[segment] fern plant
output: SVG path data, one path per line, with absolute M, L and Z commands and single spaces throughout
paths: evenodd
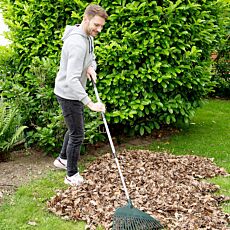
M 18 143 L 23 140 L 23 132 L 27 127 L 21 125 L 20 118 L 21 118 L 17 108 L 13 108 L 8 105 L 0 98 L 0 159 L 4 157 L 6 153 L 10 150 Z

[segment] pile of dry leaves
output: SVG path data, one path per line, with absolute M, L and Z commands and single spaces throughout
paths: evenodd
M 165 153 L 154 153 L 149 151 L 139 150 L 133 151 L 123 151 L 118 157 L 127 185 L 128 190 L 132 201 L 135 207 L 151 215 L 157 219 L 168 229 L 228 229 L 229 216 L 221 211 L 220 203 L 230 199 L 226 197 L 212 194 L 219 189 L 218 186 L 205 182 L 202 178 L 208 178 L 220 175 L 228 176 L 225 171 L 219 168 L 209 159 L 193 156 L 176 156 Z M 83 174 L 86 181 L 82 186 L 69 188 L 64 191 L 58 191 L 56 195 L 48 203 L 49 210 L 66 219 L 85 220 L 90 229 L 96 229 L 96 225 L 103 225 L 106 229 L 110 229 L 115 209 L 127 203 L 114 160 L 109 153 L 93 162 Z

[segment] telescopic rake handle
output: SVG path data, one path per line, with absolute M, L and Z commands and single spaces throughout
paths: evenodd
M 126 197 L 129 203 L 130 201 L 131 203 L 127 188 L 125 182 L 120 166 L 119 161 L 118 161 L 115 149 L 111 136 L 107 122 L 105 116 L 103 112 L 101 112 L 101 113 L 103 120 L 106 131 L 110 144 L 110 145 L 112 152 L 114 158 L 118 169 L 121 180 L 125 193 Z M 91 78 L 93 85 L 96 97 L 98 102 L 101 102 L 96 85 L 96 84 L 92 78 L 91 76 Z

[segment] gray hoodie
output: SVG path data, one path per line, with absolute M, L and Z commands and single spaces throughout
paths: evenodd
M 86 71 L 89 66 L 93 66 L 96 70 L 96 66 L 95 57 L 93 51 L 93 39 L 91 36 L 87 36 L 80 26 L 74 25 L 76 26 L 67 26 L 64 33 L 62 40 L 64 41 L 61 54 L 60 67 L 55 80 L 55 84 L 54 93 L 58 96 L 65 99 L 76 100 L 80 101 L 86 105 L 91 101 L 87 93 L 85 92 L 87 79 Z

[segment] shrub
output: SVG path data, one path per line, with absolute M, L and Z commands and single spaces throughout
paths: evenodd
M 2 92 L 5 87 L 10 88 L 14 83 L 14 75 L 16 67 L 15 58 L 14 58 L 16 55 L 9 47 L 5 46 L 0 46 L 0 92 Z M 11 82 L 10 80 L 11 78 Z
M 187 123 L 201 103 L 201 98 L 206 96 L 211 91 L 214 84 L 211 80 L 211 66 L 210 57 L 211 51 L 222 37 L 222 26 L 219 22 L 223 12 L 226 7 L 224 2 L 217 1 L 114 1 L 112 5 L 105 1 L 100 1 L 108 8 L 110 15 L 109 28 L 101 35 L 100 40 L 96 40 L 99 65 L 99 89 L 102 93 L 102 99 L 106 104 L 109 112 L 107 116 L 111 123 L 122 123 L 128 131 L 141 133 L 150 133 L 153 128 L 158 128 L 163 124 L 172 124 L 180 120 Z
M 217 50 L 216 53 L 217 56 L 215 57 L 213 67 L 213 76 L 212 80 L 217 82 L 217 84 L 214 89 L 214 93 L 210 94 L 213 96 L 218 96 L 226 98 L 230 98 L 230 51 L 229 53 L 230 47 L 230 36 L 227 36 L 227 38 Z
M 120 0 L 110 1 L 100 0 L 99 4 L 106 8 L 110 16 L 101 35 L 95 42 L 95 48 L 98 64 L 98 88 L 102 100 L 107 106 L 106 116 L 115 131 L 119 126 L 119 131 L 143 135 L 164 124 L 171 125 L 180 120 L 186 123 L 192 117 L 202 98 L 209 94 L 215 84 L 211 80 L 211 65 L 210 56 L 212 51 L 223 36 L 222 14 L 226 8 L 225 1 L 208 0 L 204 1 L 180 1 L 142 1 Z M 29 1 L 20 0 L 15 2 L 0 0 L 6 22 L 11 30 L 9 37 L 13 40 L 12 49 L 17 54 L 15 63 L 17 63 L 12 86 L 9 84 L 13 78 L 7 75 L 3 85 L 4 96 L 14 98 L 18 101 L 25 123 L 31 128 L 37 128 L 36 140 L 44 146 L 57 147 L 60 142 L 59 114 L 58 105 L 53 94 L 53 86 L 59 60 L 61 47 L 61 38 L 65 25 L 80 22 L 83 11 L 88 2 L 79 0 L 55 1 Z M 92 142 L 102 138 L 99 132 L 101 121 L 96 122 L 90 113 L 86 113 L 86 126 L 89 136 L 88 142 Z M 92 87 L 88 86 L 89 92 L 93 95 Z M 98 135 L 93 135 L 91 130 L 97 131 Z
M 222 13 L 220 17 L 219 16 L 218 24 L 220 25 L 220 29 L 222 29 L 221 35 L 222 33 L 223 35 L 222 39 L 220 39 L 212 54 L 213 64 L 213 72 L 212 81 L 216 82 L 217 83 L 214 89 L 214 92 L 211 93 L 211 96 L 217 96 L 221 97 L 228 98 L 230 97 L 230 51 L 229 53 L 230 47 L 230 37 L 229 33 L 230 25 L 229 17 L 230 11 L 230 2 L 226 0 L 225 1 L 228 7 Z
M 8 105 L 4 102 L 2 98 L 0 100 L 0 161 L 5 160 L 6 157 L 7 159 L 7 153 L 11 150 L 12 150 L 15 145 L 20 142 L 24 139 L 23 131 L 25 130 L 26 126 L 22 126 L 21 123 L 21 118 L 17 108 L 14 106 L 12 107 Z
M 49 1 L 40 1 L 40 4 L 34 5 L 32 1 L 30 5 L 27 1 L 18 1 L 14 4 L 5 1 L 1 1 L 6 21 L 10 28 L 9 38 L 14 41 L 10 47 L 4 51 L 11 53 L 8 58 L 12 61 L 10 62 L 3 58 L 1 65 L 11 66 L 12 62 L 17 62 L 16 68 L 9 72 L 5 70 L 1 72 L 4 76 L 2 87 L 4 97 L 15 101 L 19 108 L 22 115 L 23 123 L 29 127 L 27 130 L 27 145 L 31 145 L 35 143 L 49 152 L 56 152 L 62 143 L 62 139 L 66 130 L 57 101 L 53 92 L 54 81 L 59 63 L 59 56 L 61 48 L 61 38 L 65 25 L 70 21 L 70 25 L 76 17 L 80 17 L 80 15 L 74 14 L 73 10 L 78 8 L 69 1 L 69 9 L 67 6 L 68 2 L 58 1 L 54 4 Z M 93 143 L 104 138 L 102 134 L 98 132 L 101 121 L 88 111 L 85 116 L 86 124 L 85 143 Z M 82 12 L 86 6 L 82 6 Z M 71 14 L 73 14 L 73 18 L 71 18 Z

